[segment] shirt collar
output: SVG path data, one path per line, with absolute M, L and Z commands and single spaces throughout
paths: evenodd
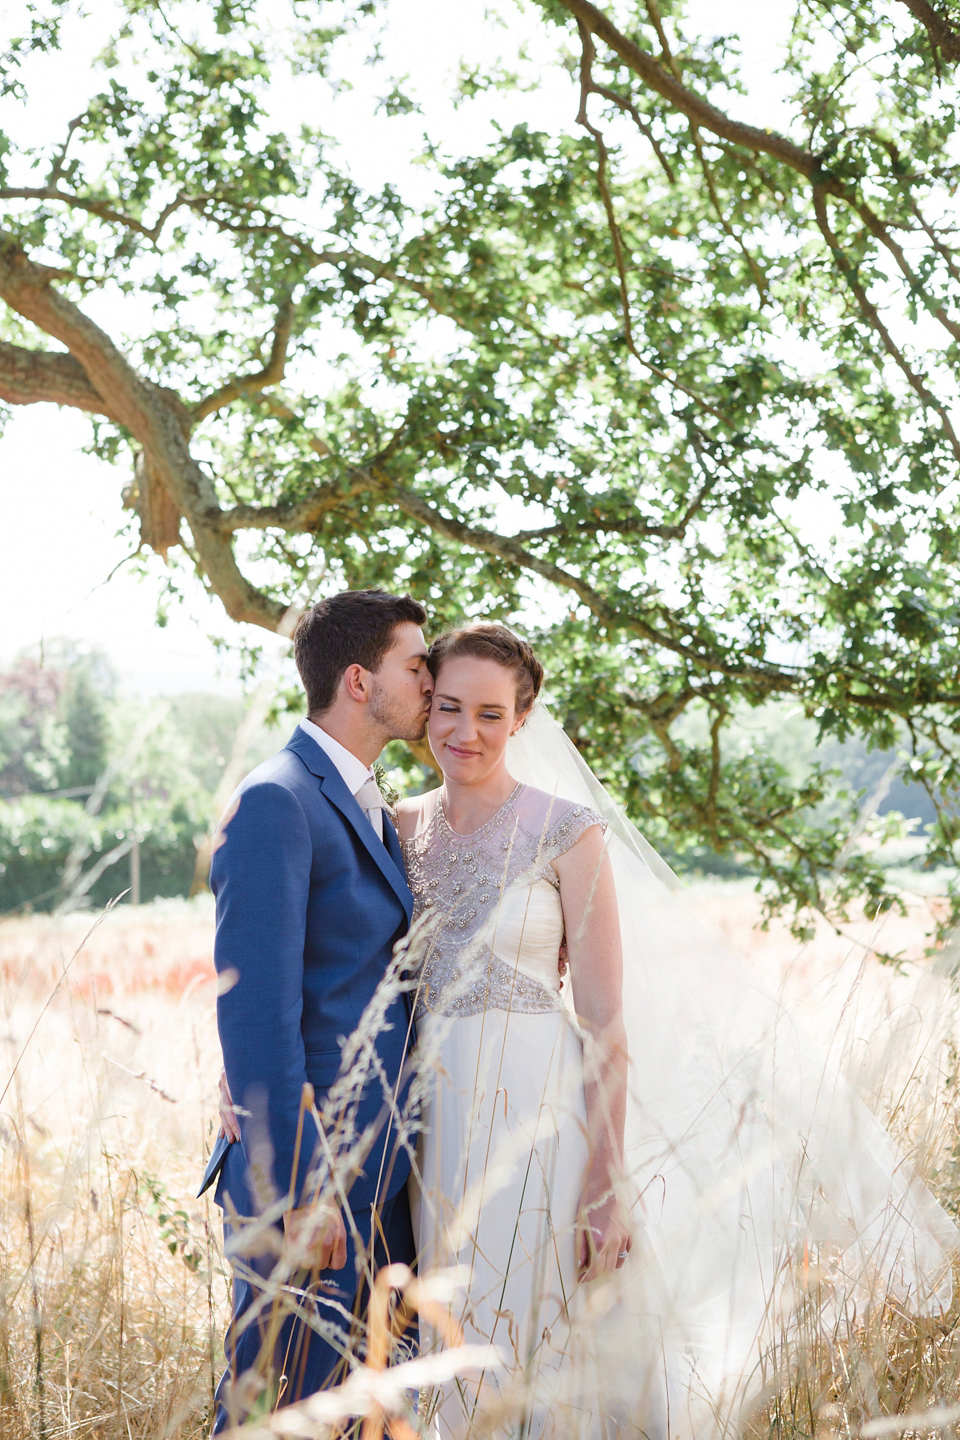
M 335 764 L 350 792 L 353 796 L 374 773 L 372 767 L 368 767 L 355 755 L 316 724 L 308 719 L 304 719 L 299 722 L 301 730 L 313 739 Z

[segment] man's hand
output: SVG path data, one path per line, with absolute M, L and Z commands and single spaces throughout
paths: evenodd
M 292 1251 L 292 1258 L 301 1268 L 323 1270 L 330 1268 L 337 1270 L 344 1268 L 346 1261 L 346 1231 L 341 1212 L 334 1207 L 316 1205 L 286 1212 L 283 1217 L 286 1242 Z
M 219 1080 L 219 1110 L 220 1128 L 218 1136 L 226 1135 L 233 1142 L 239 1142 L 241 1138 L 240 1128 L 232 1098 L 227 1082 L 225 1071 L 222 1068 Z
M 603 1167 L 590 1168 L 581 1199 L 577 1225 L 575 1250 L 579 1281 L 588 1281 L 618 1269 L 624 1262 L 631 1248 L 633 1228 L 617 1193 Z

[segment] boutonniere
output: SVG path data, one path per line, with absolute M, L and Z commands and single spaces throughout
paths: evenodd
M 374 775 L 377 785 L 388 805 L 392 819 L 395 813 L 397 805 L 402 797 L 388 780 L 383 766 L 378 760 L 373 767 Z

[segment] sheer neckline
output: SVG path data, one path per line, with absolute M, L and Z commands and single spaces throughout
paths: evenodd
M 503 813 L 517 798 L 524 786 L 524 782 L 517 782 L 512 792 L 494 814 L 482 825 L 473 831 L 465 833 L 456 831 L 450 823 L 446 815 L 443 803 L 442 795 L 438 796 L 438 802 L 435 818 L 440 822 L 440 828 L 450 835 L 458 839 L 472 840 L 482 835 L 493 826 Z

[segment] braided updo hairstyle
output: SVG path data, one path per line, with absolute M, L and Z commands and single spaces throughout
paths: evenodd
M 502 625 L 494 623 L 480 623 L 448 631 L 440 636 L 430 645 L 427 660 L 429 670 L 435 681 L 444 662 L 455 658 L 470 657 L 493 661 L 514 674 L 516 687 L 516 715 L 521 718 L 529 712 L 540 690 L 544 676 L 544 670 L 529 644 Z

